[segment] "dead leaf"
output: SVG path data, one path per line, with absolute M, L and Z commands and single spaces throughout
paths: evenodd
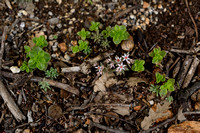
M 109 74 L 111 73 L 104 73 L 95 83 L 94 88 L 94 92 L 99 92 L 97 91 L 106 92 L 106 88 L 105 85 L 109 78 L 114 76 L 114 74 L 113 73 Z
M 112 85 L 117 84 L 117 80 L 113 78 L 109 79 L 108 82 L 107 80 L 105 85 L 108 89 L 108 87 L 114 86 Z
M 200 133 L 200 122 L 196 121 L 186 121 L 182 123 L 177 125 L 173 125 L 168 129 L 168 133 L 187 133 L 185 132 L 190 133 Z
M 137 77 L 130 77 L 127 82 L 127 84 L 131 87 L 137 86 L 138 83 L 143 82 L 147 82 L 141 78 Z
M 128 107 L 119 106 L 115 106 L 111 108 L 115 109 L 113 111 L 123 116 L 128 115 L 130 115 L 130 108 Z
M 181 121 L 181 122 L 186 120 L 186 118 L 183 113 L 183 107 L 181 106 L 178 111 L 178 116 L 177 116 L 179 121 Z
M 150 126 L 152 126 L 153 123 L 157 121 L 156 120 L 164 116 L 169 115 L 169 112 L 167 112 L 170 107 L 169 107 L 171 103 L 166 101 L 165 101 L 163 105 L 162 106 L 159 104 L 157 105 L 156 110 L 155 112 L 152 108 L 149 110 L 149 116 L 144 118 L 145 119 L 141 122 L 141 126 L 143 130 L 148 130 Z

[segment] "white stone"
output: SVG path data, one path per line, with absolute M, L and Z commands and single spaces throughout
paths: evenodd
M 154 103 L 153 99 L 152 101 L 151 99 L 149 102 L 150 105 L 153 105 Z
M 19 73 L 20 71 L 20 69 L 16 66 L 11 66 L 10 69 L 12 72 L 13 73 Z

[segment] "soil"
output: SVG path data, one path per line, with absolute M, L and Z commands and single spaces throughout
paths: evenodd
M 198 51 L 186 53 L 188 51 L 198 47 L 199 42 L 200 12 L 200 0 L 167 0 L 163 1 L 151 0 L 142 1 L 118 0 L 90 0 L 84 0 L 35 0 L 26 2 L 18 0 L 14 1 L 8 0 L 0 1 L 0 31 L 1 49 L 5 38 L 5 45 L 4 52 L 0 53 L 2 64 L 0 62 L 0 77 L 1 81 L 26 119 L 17 120 L 8 106 L 3 97 L 0 97 L 0 132 L 73 132 L 77 133 L 92 132 L 166 132 L 170 126 L 178 122 L 182 123 L 181 119 L 175 120 L 183 105 L 183 112 L 200 110 L 199 103 L 200 101 L 198 87 L 190 88 L 194 83 L 199 81 L 199 63 L 193 68 L 194 70 L 190 84 L 186 87 L 179 86 L 180 78 L 184 80 L 187 77 L 179 77 L 183 71 L 181 69 L 187 56 L 192 60 L 199 56 Z M 89 31 L 91 21 L 101 22 L 99 29 L 101 31 L 109 26 L 113 27 L 116 25 L 125 25 L 128 32 L 132 37 L 127 44 L 134 47 L 129 52 L 122 49 L 121 44 L 117 45 L 113 43 L 112 38 L 108 38 L 110 46 L 106 48 L 102 47 L 101 43 L 95 42 L 91 39 L 87 39 L 92 50 L 91 54 L 84 54 L 83 52 L 73 53 L 71 47 L 77 45 L 80 38 L 77 34 L 83 27 Z M 27 60 L 24 48 L 25 44 L 31 47 L 35 46 L 31 39 L 44 34 L 49 45 L 43 49 L 51 55 L 51 59 L 48 64 L 47 71 L 52 67 L 58 71 L 59 75 L 56 79 L 45 78 L 45 72 L 36 68 L 33 72 L 27 73 L 24 71 L 13 73 L 10 68 L 14 65 L 19 69 L 23 62 Z M 166 97 L 160 97 L 150 91 L 151 84 L 156 84 L 155 72 L 159 72 L 166 75 L 166 79 L 175 78 L 175 90 L 168 93 Z M 117 69 L 111 70 L 109 65 L 118 57 L 124 56 L 125 54 L 129 54 L 130 64 L 125 60 L 123 61 L 127 69 L 123 74 L 118 74 Z M 163 61 L 158 65 L 152 64 L 152 57 L 148 56 L 153 49 L 159 47 L 167 53 Z M 165 118 L 161 117 L 157 117 L 147 129 L 141 123 L 147 122 L 146 117 L 151 116 L 149 110 L 156 110 L 157 107 L 157 115 L 161 116 L 167 111 L 171 112 Z M 131 70 L 132 66 L 131 63 L 137 59 L 145 61 L 145 70 L 141 72 L 135 72 Z M 51 88 L 46 91 L 42 89 L 38 82 L 44 79 L 49 82 Z M 185 115 L 187 120 L 198 121 L 198 114 Z M 171 95 L 174 99 L 167 109 L 167 106 L 165 98 Z M 77 71 L 64 72 L 64 68 L 70 68 L 77 67 Z M 3 36 L 5 26 L 8 26 L 8 31 L 4 39 Z M 104 71 L 98 71 L 98 66 L 103 67 Z M 184 51 L 182 52 L 173 52 L 174 49 Z M 120 66 L 116 63 L 114 67 Z M 182 97 L 185 103 L 181 102 Z M 148 7 L 144 6 L 149 3 Z M 178 74 L 174 74 L 178 70 Z M 159 109 L 160 105 L 163 109 Z M 109 58 L 111 61 L 107 62 Z

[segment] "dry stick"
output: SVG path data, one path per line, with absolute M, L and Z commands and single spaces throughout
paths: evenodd
M 188 87 L 189 84 L 195 72 L 197 67 L 200 62 L 200 60 L 196 57 L 195 57 L 191 65 L 190 70 L 189 70 L 187 75 L 184 81 L 182 88 L 184 88 Z
M 188 0 L 185 0 L 186 6 L 188 10 L 189 15 L 194 25 L 196 36 L 196 42 L 198 42 L 198 31 L 197 26 L 195 22 L 193 17 L 192 17 L 188 3 Z M 193 46 L 192 44 L 191 49 Z
M 70 86 L 70 85 L 58 82 L 53 80 L 45 79 L 39 77 L 33 76 L 35 77 L 31 77 L 30 80 L 34 82 L 36 82 L 45 81 L 49 83 L 49 85 L 54 86 L 61 89 L 65 90 L 72 93 L 76 95 L 79 95 L 79 90 L 76 88 Z M 20 76 L 22 76 L 22 74 L 15 74 L 7 72 L 2 72 L 2 75 L 5 77 L 10 78 L 14 78 L 12 79 L 16 78 Z
M 180 59 L 173 70 L 172 74 L 173 76 L 173 78 L 175 78 L 179 71 L 181 67 L 181 62 Z
M 121 11 L 121 12 L 114 16 L 113 17 L 109 23 L 110 24 L 111 24 L 115 21 L 113 20 L 117 20 L 120 16 L 124 16 L 123 15 L 128 13 L 132 11 L 132 10 L 140 7 L 140 5 L 138 5 L 131 7 L 126 9 L 126 10 Z
M 178 81 L 180 87 L 181 87 L 185 77 L 189 68 L 192 61 L 192 57 L 189 55 L 187 55 L 185 60 L 184 61 L 180 71 L 178 75 L 177 81 Z
M 0 80 L 0 94 L 2 97 L 4 101 L 8 107 L 11 112 L 18 122 L 26 119 L 26 118 L 23 114 L 19 109 L 12 97 L 11 97 L 9 93 L 2 82 Z
M 59 88 L 63 89 L 63 90 L 67 91 L 76 95 L 79 95 L 79 90 L 78 89 L 71 86 L 67 84 L 62 84 L 64 83 L 57 82 L 53 80 L 45 79 L 39 77 L 35 77 L 35 76 L 30 79 L 30 80 L 34 82 L 36 82 L 45 81 L 49 83 L 49 85 Z
M 1 72 L 2 65 L 2 61 L 4 52 L 5 42 L 6 38 L 5 40 L 8 29 L 7 25 L 6 27 L 5 25 L 2 37 L 1 44 L 0 57 L 0 70 Z
M 22 121 L 23 119 L 25 120 L 26 118 L 20 110 L 14 100 L 10 95 L 6 88 L 2 82 L 1 80 L 0 83 L 0 94 L 4 101 L 8 107 L 10 111 L 13 115 L 17 121 Z M 1 70 L 2 62 L 4 51 L 6 34 L 7 34 L 8 28 L 6 25 L 4 28 L 4 32 L 3 32 L 1 44 L 0 57 L 0 74 L 2 74 Z
M 180 59 L 180 58 L 179 56 L 171 66 L 170 65 L 169 71 L 175 66 Z
M 97 127 L 106 131 L 107 131 L 115 133 L 128 133 L 128 132 L 115 129 L 102 125 L 97 123 L 91 122 L 91 125 Z

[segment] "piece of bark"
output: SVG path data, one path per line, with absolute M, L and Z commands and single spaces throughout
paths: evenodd
M 180 71 L 178 75 L 178 76 L 177 80 L 180 87 L 182 86 L 184 80 L 189 68 L 192 61 L 192 57 L 189 55 L 187 55 L 185 60 L 184 61 Z
M 190 133 L 196 133 L 194 132 L 199 133 L 200 129 L 200 122 L 196 121 L 186 121 L 182 123 L 177 125 L 173 125 L 168 129 L 168 133 L 187 133 L 185 132 Z
M 26 118 L 20 110 L 11 96 L 7 90 L 2 82 L 0 80 L 0 94 L 2 97 L 4 101 L 15 118 L 18 122 L 19 122 L 26 119 Z
M 194 58 L 189 71 L 188 72 L 183 84 L 182 88 L 184 88 L 188 87 L 189 84 L 195 72 L 200 61 L 196 56 L 195 58 Z
M 181 66 L 181 60 L 179 60 L 174 69 L 172 75 L 173 73 L 173 78 L 175 78 L 179 71 Z

